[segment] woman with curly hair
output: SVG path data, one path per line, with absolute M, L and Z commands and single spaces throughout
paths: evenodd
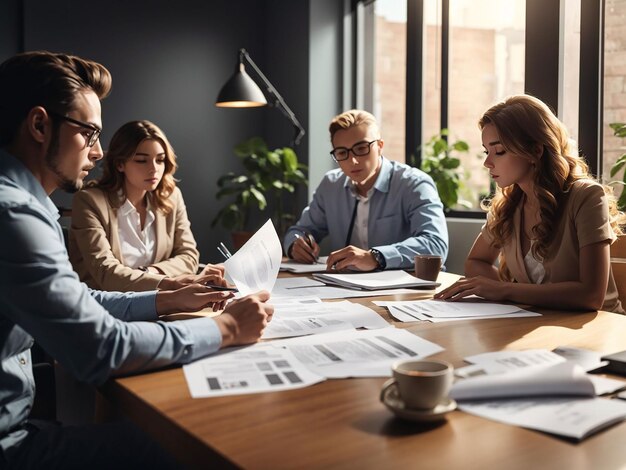
M 624 313 L 610 267 L 610 245 L 621 232 L 618 222 L 619 213 L 611 189 L 596 182 L 589 173 L 587 165 L 572 146 L 565 127 L 543 101 L 528 95 L 516 95 L 488 109 L 479 121 L 486 158 L 484 164 L 497 185 L 496 195 L 483 206 L 489 211 L 486 223 L 471 249 L 465 264 L 466 277 L 436 295 L 438 299 L 457 300 L 473 294 L 494 301 L 509 301 L 553 308 L 581 310 L 603 310 Z
M 196 275 L 199 255 L 191 229 L 181 191 L 177 188 L 174 176 L 177 166 L 175 153 L 164 133 L 153 123 L 143 120 L 126 123 L 114 134 L 104 160 L 102 178 L 76 194 L 73 199 L 72 222 L 69 237 L 69 249 L 70 259 L 81 280 L 94 289 L 114 291 L 143 291 L 157 288 L 166 290 L 178 288 L 189 283 L 209 281 L 223 285 L 223 266 L 208 265 L 201 275 Z

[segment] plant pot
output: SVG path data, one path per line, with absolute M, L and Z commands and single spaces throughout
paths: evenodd
M 234 231 L 236 232 L 231 232 L 231 236 L 234 248 L 237 250 L 241 248 L 253 235 L 253 232 L 245 231 Z

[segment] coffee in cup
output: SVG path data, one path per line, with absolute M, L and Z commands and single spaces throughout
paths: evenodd
M 382 395 L 384 395 L 387 389 L 393 386 L 397 387 L 398 394 L 408 409 L 429 410 L 434 408 L 447 396 L 453 381 L 453 366 L 447 362 L 439 360 L 408 360 L 395 363 L 392 367 L 393 378 L 383 385 Z
M 438 255 L 424 254 L 419 254 L 414 257 L 415 276 L 421 279 L 431 281 L 436 281 L 442 266 L 442 257 Z

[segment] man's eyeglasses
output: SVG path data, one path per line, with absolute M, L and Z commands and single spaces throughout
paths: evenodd
M 71 123 L 77 126 L 90 130 L 90 132 L 85 134 L 86 142 L 87 147 L 93 147 L 99 138 L 102 131 L 103 130 L 92 124 L 71 118 L 69 117 L 53 111 L 48 111 L 48 114 L 52 115 L 67 122 Z
M 342 147 L 338 147 L 333 149 L 330 153 L 336 162 L 347 160 L 349 157 L 349 153 L 352 152 L 356 157 L 364 156 L 368 155 L 371 150 L 371 145 L 376 142 L 378 142 L 378 139 L 368 142 L 359 142 L 350 148 Z

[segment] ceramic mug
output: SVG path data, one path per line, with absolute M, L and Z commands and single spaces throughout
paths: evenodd
M 389 387 L 396 386 L 398 394 L 407 408 L 425 410 L 433 409 L 447 396 L 453 381 L 453 366 L 447 362 L 439 360 L 408 360 L 396 363 L 392 367 L 393 379 L 386 382 L 381 393 L 383 397 Z
M 442 259 L 440 255 L 422 254 L 414 256 L 414 262 L 415 276 L 421 279 L 431 281 L 436 281 L 442 266 Z

